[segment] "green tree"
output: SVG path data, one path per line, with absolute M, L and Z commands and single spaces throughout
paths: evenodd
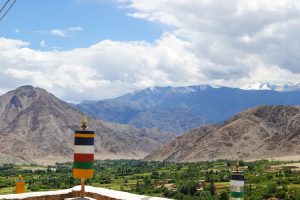
M 180 184 L 178 190 L 179 192 L 184 194 L 187 195 L 194 195 L 197 191 L 197 182 L 190 180 L 189 181 L 185 181 Z
M 210 195 L 212 194 L 208 191 L 202 191 L 199 195 L 199 200 L 215 200 L 216 198 L 215 199 L 213 195 Z
M 208 190 L 210 191 L 211 195 L 215 195 L 216 191 L 216 186 L 215 188 L 214 182 L 215 181 L 211 180 L 209 185 L 208 186 Z
M 277 191 L 277 184 L 273 183 L 269 183 L 271 184 L 268 184 L 265 190 L 264 194 L 264 198 L 269 198 L 274 196 L 274 195 Z
M 225 191 L 223 191 L 220 195 L 219 200 L 229 200 L 229 196 L 227 192 Z

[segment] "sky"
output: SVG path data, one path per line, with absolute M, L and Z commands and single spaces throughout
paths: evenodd
M 97 100 L 116 97 L 126 93 L 154 86 L 181 86 L 205 84 L 243 88 L 249 84 L 268 82 L 272 84 L 300 84 L 300 1 L 296 0 L 153 0 L 55 0 L 48 1 L 42 0 L 17 0 L 15 5 L 0 24 L 0 95 L 22 85 L 31 85 L 43 88 L 66 101 L 73 102 L 80 102 L 84 100 Z M 5 4 L 6 0 L 0 0 L 0 7 Z

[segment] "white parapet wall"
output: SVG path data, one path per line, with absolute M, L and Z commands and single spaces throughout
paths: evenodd
M 40 199 L 48 197 L 56 197 L 67 196 L 72 194 L 72 189 L 67 189 L 63 190 L 52 191 L 42 192 L 31 192 L 19 194 L 14 194 L 0 195 L 0 200 L 18 200 L 25 199 L 23 200 L 32 199 Z
M 39 192 L 33 192 L 20 194 L 16 194 L 0 195 L 0 199 L 3 200 L 33 200 L 37 199 L 50 200 L 58 200 L 66 198 L 76 197 L 79 193 L 81 188 L 80 186 L 75 186 L 74 188 L 68 189 L 55 191 Z M 107 200 L 111 199 L 114 200 L 168 200 L 167 198 L 153 197 L 146 196 L 142 195 L 138 195 L 130 193 L 102 188 L 87 186 L 85 186 L 86 196 L 100 200 L 102 199 Z

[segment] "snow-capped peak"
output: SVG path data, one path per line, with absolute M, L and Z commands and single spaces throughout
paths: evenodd
M 177 88 L 173 88 L 170 90 L 174 93 L 186 94 L 194 92 L 196 92 L 196 90 L 192 87 L 175 87 Z
M 248 84 L 241 88 L 241 89 L 248 90 L 270 90 L 282 92 L 286 92 L 291 91 L 300 90 L 300 83 L 298 84 L 289 83 L 283 84 L 273 84 L 266 82 L 262 83 L 258 82 L 254 82 L 256 83 L 252 83 Z
M 272 86 L 268 83 L 267 83 L 253 82 L 255 83 L 250 83 L 242 87 L 241 89 L 248 90 L 272 90 L 271 87 Z
M 158 92 L 158 88 L 154 86 L 147 88 L 153 93 L 157 93 Z

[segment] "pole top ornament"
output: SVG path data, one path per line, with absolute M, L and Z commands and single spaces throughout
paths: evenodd
M 84 131 L 87 127 L 87 125 L 88 121 L 86 116 L 85 113 L 82 117 L 82 123 L 81 127 Z

